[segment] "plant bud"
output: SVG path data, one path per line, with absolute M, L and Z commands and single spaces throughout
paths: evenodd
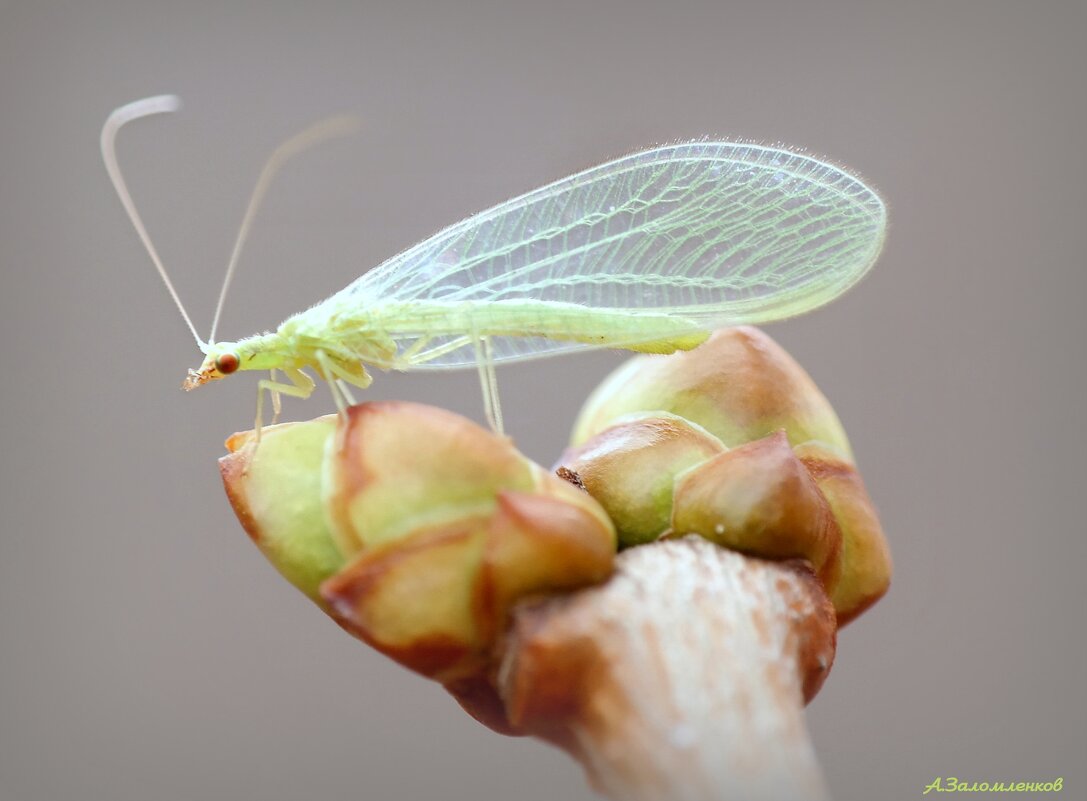
M 691 351 L 665 356 L 636 356 L 605 380 L 587 401 L 575 428 L 571 446 L 560 461 L 560 472 L 570 470 L 611 515 L 623 547 L 658 539 L 695 534 L 730 549 L 769 559 L 807 559 L 833 601 L 840 625 L 852 619 L 886 592 L 891 576 L 890 556 L 876 513 L 853 462 L 848 440 L 830 404 L 799 365 L 759 329 L 744 327 L 715 332 L 706 343 Z
M 582 485 L 602 505 L 616 525 L 621 546 L 626 547 L 653 541 L 670 529 L 675 479 L 678 474 L 726 450 L 721 441 L 697 425 L 676 416 L 662 413 L 658 415 L 632 415 L 624 418 L 581 446 L 567 451 L 560 461 L 561 465 L 575 474 Z
M 444 682 L 469 682 L 484 668 L 494 639 L 502 630 L 510 606 L 525 595 L 567 589 L 604 580 L 611 573 L 616 542 L 610 519 L 589 495 L 543 470 L 518 453 L 508 441 L 452 413 L 418 404 L 386 402 L 351 407 L 344 418 L 334 415 L 312 421 L 265 428 L 258 448 L 249 434 L 236 435 L 227 442 L 232 453 L 220 460 L 227 493 L 246 530 L 280 572 L 353 633 L 406 666 Z
M 325 517 L 321 483 L 326 444 L 336 428 L 336 414 L 301 423 L 286 423 L 264 428 L 258 449 L 252 432 L 237 433 L 225 442 L 230 454 L 220 459 L 220 469 L 228 497 L 243 527 L 264 555 L 287 580 L 322 607 L 328 609 L 319 592 L 320 584 L 344 566 L 345 557 L 334 541 Z
M 486 431 L 464 418 L 434 407 L 405 403 L 371 403 L 352 407 L 330 446 L 330 458 L 326 464 L 325 500 L 334 537 L 347 557 L 367 548 L 401 539 L 411 532 L 476 515 L 490 515 L 499 492 L 503 490 L 531 491 L 537 482 L 532 463 L 516 451 L 507 441 Z
M 672 516 L 671 536 L 679 537 L 694 533 L 718 544 L 740 552 L 772 559 L 804 558 L 810 562 L 817 577 L 828 587 L 838 581 L 839 569 L 840 531 L 825 497 L 805 467 L 790 448 L 783 431 L 721 454 L 684 474 L 676 483 Z
M 652 355 L 636 356 L 618 369 L 594 391 L 582 409 L 572 435 L 572 444 L 576 447 L 628 414 L 667 412 L 697 424 L 730 447 L 756 440 L 783 428 L 792 444 L 815 440 L 823 442 L 849 460 L 853 460 L 846 434 L 829 402 L 798 363 L 760 329 L 745 326 L 715 331 L 705 343 L 690 351 L 663 356 Z
M 867 493 L 860 475 L 855 466 L 821 443 L 809 442 L 795 447 L 796 455 L 805 466 L 827 500 L 841 533 L 841 575 L 833 586 L 828 585 L 828 592 L 838 614 L 839 626 L 852 621 L 887 592 L 892 572 L 891 556 L 874 505 Z

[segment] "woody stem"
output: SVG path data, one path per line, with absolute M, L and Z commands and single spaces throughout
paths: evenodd
M 820 584 L 805 566 L 757 560 L 691 537 L 628 549 L 619 556 L 617 573 L 607 584 L 570 595 L 518 606 L 497 679 L 510 721 L 520 729 L 558 744 L 582 763 L 595 787 L 610 798 L 629 801 L 824 801 L 829 797 L 804 723 L 803 706 L 822 682 L 833 660 L 836 626 L 833 612 Z

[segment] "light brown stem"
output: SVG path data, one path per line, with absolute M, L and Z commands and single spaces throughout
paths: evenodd
M 498 676 L 498 689 L 514 727 L 561 745 L 582 763 L 595 787 L 609 797 L 626 801 L 820 801 L 829 798 L 803 721 L 803 703 L 816 692 L 834 659 L 835 616 L 819 582 L 803 564 L 764 561 L 732 552 L 695 537 L 631 548 L 619 556 L 617 574 L 603 586 L 518 607 Z

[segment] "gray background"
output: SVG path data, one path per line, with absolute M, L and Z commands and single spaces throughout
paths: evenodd
M 113 196 L 96 152 L 99 126 L 112 107 L 150 93 L 179 92 L 186 109 L 124 131 L 119 152 L 143 215 L 200 328 L 206 331 L 222 268 L 258 169 L 275 144 L 317 118 L 347 110 L 366 117 L 364 134 L 311 151 L 282 174 L 254 228 L 221 334 L 236 337 L 271 327 L 442 225 L 574 170 L 655 142 L 707 134 L 796 144 L 854 167 L 885 195 L 892 215 L 887 250 L 869 279 L 828 309 L 769 329 L 813 374 L 843 417 L 891 540 L 897 572 L 890 596 L 842 634 L 835 672 L 809 711 L 814 740 L 837 799 L 913 799 L 935 776 L 1021 781 L 1064 778 L 1067 798 L 1086 794 L 1084 688 L 1084 253 L 1087 246 L 1087 172 L 1084 154 L 1087 9 L 1082 3 L 904 2 L 894 4 L 481 2 L 453 4 L 0 3 L 0 371 L 3 381 L 0 565 L 0 797 L 7 799 L 590 799 L 577 766 L 544 744 L 499 738 L 470 720 L 439 689 L 353 642 L 273 573 L 240 530 L 224 499 L 215 464 L 225 435 L 251 425 L 256 381 L 249 375 L 186 396 L 177 386 L 198 355 Z M 561 448 L 581 398 L 621 356 L 597 353 L 499 371 L 508 425 L 526 453 L 548 464 Z M 368 397 L 430 401 L 482 418 L 475 375 L 379 376 Z M 287 401 L 287 417 L 306 418 L 332 409 L 324 390 L 306 403 Z

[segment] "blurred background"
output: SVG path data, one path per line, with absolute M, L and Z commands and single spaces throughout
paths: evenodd
M 470 720 L 444 692 L 352 641 L 271 570 L 243 533 L 224 499 L 216 464 L 225 436 L 252 423 L 256 380 L 245 376 L 186 396 L 177 387 L 199 355 L 123 214 L 98 158 L 98 130 L 111 108 L 151 93 L 178 92 L 187 104 L 180 114 L 143 121 L 122 132 L 118 153 L 140 210 L 199 328 L 206 332 L 231 244 L 258 171 L 273 146 L 318 118 L 346 111 L 364 116 L 363 134 L 324 145 L 292 163 L 276 182 L 252 232 L 219 333 L 229 339 L 264 330 L 340 288 L 383 259 L 463 216 L 584 167 L 657 142 L 708 135 L 797 145 L 855 169 L 887 198 L 891 222 L 885 255 L 863 284 L 824 310 L 768 329 L 814 376 L 844 421 L 892 545 L 897 573 L 889 596 L 841 634 L 836 667 L 808 714 L 815 744 L 836 799 L 913 799 L 937 776 L 982 781 L 1063 780 L 1069 798 L 1085 793 L 1084 509 L 1087 162 L 1084 155 L 1087 6 L 1076 2 L 745 3 L 473 0 L 457 3 L 7 2 L 0 2 L 0 372 L 3 376 L 0 561 L 0 797 L 20 800 L 95 799 L 592 799 L 578 768 L 561 753 L 534 741 L 503 739 Z M 524 452 L 547 465 L 559 454 L 583 396 L 624 357 L 603 352 L 499 370 L 507 426 Z M 421 377 L 379 374 L 368 396 L 433 402 L 483 420 L 477 378 L 473 373 Z M 333 409 L 325 389 L 306 402 L 287 400 L 285 418 L 306 419 Z

